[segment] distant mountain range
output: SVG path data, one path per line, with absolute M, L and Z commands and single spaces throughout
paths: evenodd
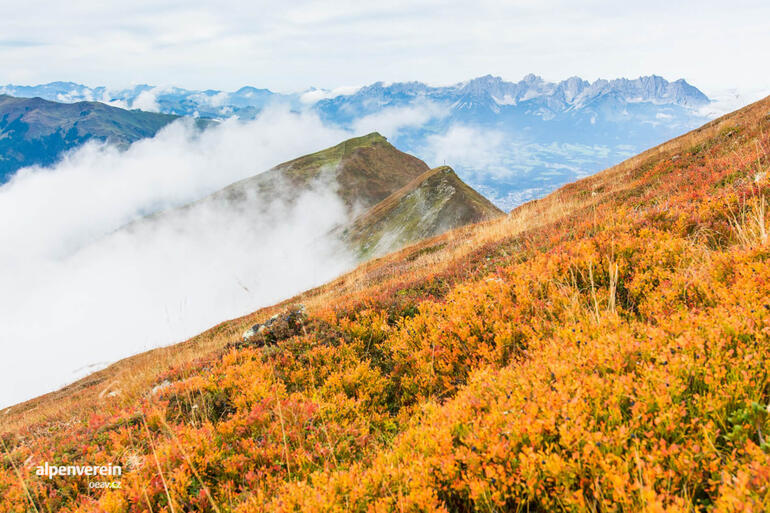
M 544 81 L 541 77 L 531 74 L 516 82 L 508 82 L 499 77 L 488 75 L 450 86 L 433 87 L 421 82 L 411 82 L 387 84 L 380 82 L 355 90 L 352 94 L 335 94 L 334 91 L 312 88 L 303 92 L 286 94 L 253 87 L 243 87 L 233 92 L 214 90 L 192 90 L 176 87 L 157 87 L 144 84 L 116 90 L 101 86 L 93 88 L 72 82 L 55 82 L 34 86 L 0 85 L 0 93 L 20 97 L 38 97 L 58 102 L 97 101 L 125 108 L 156 111 L 183 116 L 208 117 L 227 117 L 234 114 L 246 118 L 253 116 L 269 104 L 282 103 L 298 108 L 303 105 L 317 105 L 320 111 L 330 114 L 336 112 L 335 121 L 351 120 L 366 113 L 371 114 L 386 106 L 401 105 L 419 98 L 452 105 L 453 110 L 500 113 L 506 107 L 528 102 L 529 107 L 537 106 L 537 115 L 548 118 L 566 110 L 581 109 L 604 97 L 612 97 L 624 103 L 648 102 L 659 105 L 673 105 L 694 108 L 709 104 L 709 98 L 682 79 L 672 82 L 655 75 L 634 79 L 597 80 L 592 83 L 575 76 L 557 83 Z
M 143 85 L 116 91 L 61 81 L 37 86 L 0 86 L 0 93 L 26 97 L 36 96 L 60 102 L 98 101 L 125 108 L 152 111 L 173 115 L 220 119 L 233 116 L 251 120 L 267 107 L 278 104 L 295 111 L 312 110 L 327 123 L 346 128 L 356 135 L 378 130 L 399 147 L 434 165 L 452 164 L 460 177 L 505 209 L 537 196 L 541 196 L 561 185 L 598 171 L 708 121 L 709 98 L 684 80 L 668 81 L 656 75 L 633 79 L 597 80 L 591 83 L 576 76 L 555 84 L 532 74 L 515 83 L 488 75 L 449 86 L 435 87 L 420 82 L 390 83 L 379 82 L 344 94 L 316 89 L 287 94 L 247 86 L 234 92 L 211 90 L 200 91 Z
M 351 121 L 360 116 L 380 111 L 383 107 L 410 104 L 417 100 L 426 100 L 450 106 L 453 113 L 466 113 L 465 119 L 487 120 L 488 116 L 510 113 L 516 110 L 529 116 L 550 120 L 568 112 L 584 111 L 599 114 L 598 108 L 608 102 L 627 104 L 649 103 L 653 105 L 695 108 L 708 104 L 709 100 L 703 93 L 683 80 L 669 82 L 658 76 L 642 77 L 635 80 L 621 79 L 609 81 L 599 80 L 591 83 L 576 77 L 557 83 L 547 82 L 535 75 L 528 75 L 518 83 L 507 82 L 498 77 L 488 75 L 448 87 L 431 87 L 419 82 L 398 83 L 387 85 L 381 82 L 362 88 L 353 94 L 318 101 L 318 109 L 335 119 Z

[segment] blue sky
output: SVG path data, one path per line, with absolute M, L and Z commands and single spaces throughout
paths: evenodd
M 140 0 L 125 2 L 31 0 L 4 10 L 0 22 L 0 83 L 32 84 L 60 80 L 115 87 L 138 83 L 232 90 L 247 84 L 283 91 L 301 90 L 311 86 L 330 88 L 361 85 L 377 81 L 420 80 L 435 84 L 451 83 L 489 73 L 515 80 L 531 72 L 555 81 L 577 74 L 587 79 L 640 76 L 655 73 L 670 79 L 684 78 L 703 89 L 755 89 L 770 86 L 766 64 L 770 55 L 770 1 L 666 1 L 626 2 L 550 0 L 501 1 L 393 0 L 386 2 L 338 1 L 260 1 Z

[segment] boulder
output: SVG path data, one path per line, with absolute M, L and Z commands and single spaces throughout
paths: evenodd
M 292 307 L 282 313 L 273 316 L 265 322 L 256 324 L 244 332 L 242 336 L 242 341 L 235 345 L 239 346 L 248 345 L 254 345 L 258 346 L 273 345 L 280 341 L 302 333 L 307 316 L 305 312 L 305 306 L 300 304 Z

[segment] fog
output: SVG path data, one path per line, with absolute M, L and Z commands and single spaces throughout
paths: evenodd
M 356 119 L 353 125 L 353 131 L 363 134 L 377 131 L 382 135 L 390 139 L 397 137 L 403 128 L 416 127 L 421 127 L 431 120 L 444 118 L 450 115 L 450 111 L 447 106 L 427 101 L 417 101 L 415 105 L 387 107 L 377 112 Z
M 26 168 L 0 189 L 0 302 L 0 406 L 7 406 L 55 389 L 108 362 L 155 347 L 181 341 L 225 319 L 242 315 L 328 280 L 354 266 L 354 260 L 337 241 L 323 234 L 345 219 L 345 211 L 334 190 L 334 183 L 319 183 L 297 201 L 287 202 L 279 193 L 258 217 L 238 206 L 215 201 L 170 215 L 159 215 L 154 222 L 132 222 L 144 216 L 194 201 L 235 181 L 259 173 L 282 161 L 330 146 L 350 136 L 348 132 L 326 127 L 315 116 L 270 109 L 253 122 L 228 121 L 201 133 L 186 121 L 175 122 L 151 139 L 142 140 L 123 150 L 106 144 L 89 143 L 68 155 L 51 169 Z

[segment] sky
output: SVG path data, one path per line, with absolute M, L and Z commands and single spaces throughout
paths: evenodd
M 418 80 L 433 84 L 449 84 L 490 73 L 514 81 L 531 72 L 552 81 L 577 75 L 589 80 L 657 74 L 669 79 L 684 78 L 706 92 L 728 89 L 750 90 L 770 87 L 770 75 L 765 65 L 770 59 L 770 4 L 767 0 L 622 2 L 591 0 L 475 0 L 471 3 L 452 0 L 390 0 L 386 2 L 336 1 L 267 1 L 136 0 L 129 2 L 29 0 L 4 9 L 0 22 L 0 83 L 31 85 L 64 79 L 92 86 L 124 87 L 136 83 L 231 90 L 250 85 L 286 92 L 303 90 L 311 86 L 326 88 L 363 85 L 378 81 Z

